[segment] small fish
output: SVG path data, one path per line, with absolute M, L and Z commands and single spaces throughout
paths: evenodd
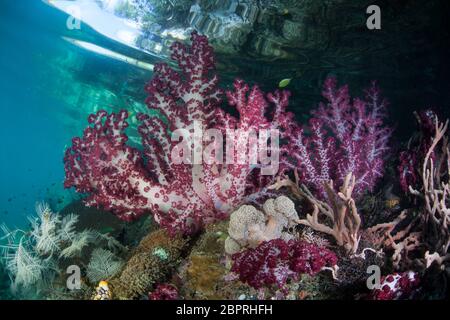
M 287 87 L 290 83 L 292 79 L 291 78 L 287 78 L 285 79 L 284 79 L 280 81 L 278 86 L 280 87 L 278 88 L 283 88 Z

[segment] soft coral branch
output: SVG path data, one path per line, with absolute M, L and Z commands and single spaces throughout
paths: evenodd
M 322 199 L 327 196 L 323 183 L 331 179 L 338 184 L 342 184 L 346 176 L 350 173 L 354 175 L 356 180 L 354 194 L 357 198 L 365 190 L 371 191 L 383 173 L 384 158 L 388 149 L 387 142 L 392 130 L 383 126 L 387 101 L 381 98 L 379 89 L 374 82 L 367 91 L 364 99 L 351 99 L 349 93 L 348 86 L 337 87 L 337 82 L 335 78 L 328 78 L 325 82 L 322 94 L 327 102 L 320 104 L 318 109 L 312 112 L 312 117 L 307 127 L 295 129 L 288 146 L 284 151 L 292 156 L 293 160 L 291 167 L 300 169 L 301 176 L 300 180 L 315 191 Z

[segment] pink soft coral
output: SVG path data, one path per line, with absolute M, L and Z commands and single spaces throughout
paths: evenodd
M 351 99 L 349 93 L 348 86 L 337 87 L 337 82 L 335 78 L 328 78 L 325 82 L 322 94 L 327 102 L 321 103 L 318 109 L 312 112 L 313 116 L 307 127 L 296 129 L 289 145 L 285 147 L 285 153 L 293 155 L 294 161 L 291 167 L 300 169 L 300 181 L 316 191 L 321 198 L 326 198 L 324 183 L 333 180 L 338 187 L 344 179 L 350 172 L 356 177 L 355 196 L 366 190 L 371 191 L 383 173 L 384 158 L 388 149 L 387 142 L 392 130 L 382 125 L 386 116 L 385 111 L 387 104 L 386 100 L 382 99 L 378 88 L 374 82 L 366 92 L 365 99 Z
M 154 291 L 150 292 L 148 296 L 150 301 L 151 300 L 179 300 L 180 298 L 178 290 L 176 287 L 170 284 L 159 284 L 155 289 Z
M 337 262 L 337 257 L 333 252 L 325 248 L 307 242 L 291 240 L 287 242 L 280 239 L 273 240 L 264 242 L 256 248 L 237 253 L 232 256 L 233 263 L 231 271 L 237 273 L 240 280 L 257 289 L 264 287 L 268 287 L 275 286 L 283 288 L 288 279 L 297 279 L 299 275 L 304 274 L 314 275 L 321 271 L 325 267 L 334 267 Z
M 244 201 L 253 200 L 265 194 L 265 185 L 273 179 L 262 176 L 257 170 L 260 166 L 245 162 L 219 163 L 208 161 L 218 155 L 212 151 L 211 157 L 199 162 L 190 156 L 195 152 L 194 145 L 207 147 L 206 141 L 187 137 L 199 130 L 214 128 L 219 130 L 236 129 L 247 130 L 274 129 L 285 126 L 293 117 L 285 112 L 289 93 L 277 92 L 265 98 L 263 92 L 255 85 L 251 90 L 241 79 L 235 82 L 233 91 L 227 93 L 230 103 L 239 113 L 239 119 L 226 115 L 219 107 L 222 92 L 218 87 L 218 77 L 212 73 L 215 63 L 213 51 L 205 37 L 193 32 L 191 48 L 176 42 L 172 47 L 172 57 L 177 63 L 182 72 L 177 72 L 164 63 L 155 66 L 153 78 L 145 88 L 149 94 L 147 101 L 148 108 L 160 113 L 162 117 L 152 117 L 146 114 L 138 114 L 140 124 L 138 128 L 142 141 L 143 151 L 126 145 L 127 111 L 109 114 L 103 110 L 89 117 L 90 126 L 84 131 L 83 137 L 73 139 L 73 144 L 65 153 L 66 187 L 74 187 L 79 192 L 88 194 L 86 205 L 99 206 L 112 211 L 124 220 L 131 220 L 147 212 L 152 212 L 157 222 L 171 232 L 192 233 L 204 224 L 227 216 L 229 212 Z M 273 107 L 272 120 L 265 117 L 270 101 Z M 250 157 L 250 149 L 239 150 L 239 156 Z M 234 137 L 227 146 L 237 143 L 238 137 Z M 182 133 L 175 139 L 169 134 L 178 133 Z M 187 143 L 181 149 L 179 139 Z M 173 156 L 181 158 L 181 162 L 174 161 Z
M 379 289 L 374 289 L 368 299 L 375 300 L 391 300 L 410 299 L 412 296 L 418 289 L 420 282 L 418 274 L 409 270 L 408 272 L 398 273 L 393 274 L 382 277 Z

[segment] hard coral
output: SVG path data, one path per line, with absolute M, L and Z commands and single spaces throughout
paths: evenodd
M 409 192 L 421 200 L 423 207 L 420 217 L 421 233 L 421 241 L 426 250 L 422 264 L 426 269 L 435 261 L 443 270 L 450 260 L 450 255 L 449 251 L 450 243 L 450 225 L 449 221 L 450 213 L 450 146 L 447 129 L 449 124 L 449 119 L 444 123 L 435 119 L 435 133 L 430 146 L 424 158 L 420 173 L 422 178 L 420 187 L 416 189 L 409 185 Z
M 225 240 L 225 251 L 229 254 L 233 254 L 238 252 L 243 248 L 249 247 L 254 248 L 263 242 L 279 238 L 286 240 L 292 239 L 292 235 L 285 231 L 289 228 L 298 224 L 299 219 L 293 202 L 287 196 L 280 196 L 275 199 L 268 199 L 263 206 L 264 213 L 249 205 L 244 205 L 231 214 L 228 230 L 229 237 Z
M 450 255 L 448 251 L 450 246 L 449 210 L 450 204 L 450 146 L 447 133 L 449 121 L 441 122 L 435 117 L 434 133 L 429 142 L 429 147 L 423 156 L 419 151 L 418 158 L 423 158 L 422 162 L 417 171 L 420 177 L 415 186 L 409 185 L 409 190 L 416 200 L 415 209 L 406 210 L 395 220 L 391 223 L 380 224 L 369 229 L 372 233 L 373 238 L 378 237 L 378 242 L 382 242 L 386 249 L 394 251 L 392 258 L 396 268 L 417 266 L 423 270 L 428 268 L 433 264 L 437 264 L 441 270 L 444 270 L 450 260 Z M 405 224 L 403 220 L 407 222 L 406 226 L 402 229 L 396 228 L 400 223 Z M 414 214 L 413 210 L 417 210 L 419 214 Z
M 356 207 L 355 201 L 352 194 L 356 183 L 355 178 L 350 172 L 346 177 L 338 192 L 334 189 L 333 179 L 323 184 L 327 195 L 327 200 L 320 200 L 314 196 L 312 192 L 303 184 L 299 187 L 298 180 L 298 176 L 296 173 L 296 183 L 288 178 L 278 180 L 271 188 L 277 189 L 283 187 L 289 187 L 294 195 L 301 199 L 305 199 L 313 206 L 313 212 L 306 215 L 306 219 L 299 219 L 298 223 L 305 225 L 317 231 L 330 235 L 336 240 L 337 244 L 344 247 L 346 251 L 352 254 L 356 253 L 359 245 L 361 220 Z
M 195 137 L 195 131 L 214 128 L 222 130 L 239 129 L 240 133 L 263 129 L 288 128 L 293 115 L 285 112 L 290 94 L 278 91 L 267 96 L 256 86 L 251 89 L 241 80 L 235 81 L 234 90 L 227 93 L 231 105 L 237 108 L 239 119 L 226 114 L 219 109 L 221 91 L 218 87 L 218 78 L 213 72 L 215 61 L 212 47 L 208 43 L 207 38 L 194 32 L 192 36 L 192 47 L 176 42 L 172 47 L 172 57 L 177 63 L 182 72 L 177 72 L 164 63 L 155 66 L 153 78 L 146 87 L 149 96 L 146 102 L 150 110 L 158 112 L 162 117 L 151 117 L 145 113 L 137 115 L 140 122 L 138 130 L 141 136 L 143 151 L 128 145 L 125 130 L 128 126 L 126 111 L 109 114 L 103 110 L 88 117 L 89 125 L 82 137 L 74 138 L 64 157 L 66 177 L 65 187 L 75 187 L 77 192 L 89 194 L 86 203 L 91 206 L 99 206 L 112 211 L 124 220 L 131 220 L 147 212 L 152 212 L 157 222 L 172 233 L 179 232 L 192 233 L 207 223 L 225 217 L 236 207 L 246 200 L 254 200 L 265 194 L 265 186 L 272 178 L 263 176 L 256 170 L 261 166 L 245 161 L 241 163 L 233 158 L 250 157 L 252 150 L 247 147 L 247 141 L 241 141 L 242 134 L 236 135 L 227 142 L 227 148 L 238 142 L 244 143 L 245 148 L 231 152 L 234 162 L 207 161 L 219 155 L 211 154 L 200 163 L 193 158 L 199 147 L 208 147 L 205 140 Z M 259 143 L 266 147 L 270 136 L 259 135 Z M 274 106 L 271 119 L 267 118 L 269 102 Z
M 270 241 L 264 242 L 255 248 L 232 255 L 233 263 L 231 270 L 239 275 L 239 279 L 244 282 L 255 288 L 270 287 L 275 286 L 283 288 L 286 283 L 289 279 L 296 279 L 302 274 L 314 275 L 326 268 L 334 268 L 337 263 L 337 258 L 335 254 L 329 250 L 306 242 L 291 240 L 287 242 L 280 239 L 275 239 Z
M 398 171 L 400 179 L 400 186 L 404 192 L 409 192 L 409 187 L 418 188 L 420 181 L 420 168 L 426 154 L 431 146 L 435 133 L 435 121 L 439 120 L 437 115 L 432 109 L 429 109 L 414 113 L 416 117 L 418 129 L 418 134 L 414 135 L 408 142 L 407 149 L 401 152 L 399 156 L 399 160 Z
M 165 230 L 158 230 L 151 233 L 143 239 L 133 253 L 131 257 L 125 265 L 121 273 L 110 282 L 114 299 L 136 299 L 148 293 L 153 287 L 156 284 L 164 281 L 171 271 L 176 267 L 188 241 L 180 236 L 170 238 Z M 162 257 L 157 250 L 164 250 L 166 256 Z
M 228 224 L 225 222 L 215 223 L 207 226 L 205 231 L 194 245 L 192 250 L 182 266 L 179 269 L 179 275 L 181 279 L 181 292 L 186 299 L 236 299 L 239 294 L 244 290 L 246 286 L 233 281 L 226 281 L 225 277 L 228 271 L 223 258 L 224 254 L 224 241 Z

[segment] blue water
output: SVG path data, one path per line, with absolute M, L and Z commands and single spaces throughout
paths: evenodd
M 2 1 L 0 13 L 0 35 L 2 43 L 0 54 L 0 103 L 3 121 L 0 127 L 2 142 L 0 157 L 0 174 L 2 182 L 0 186 L 0 209 L 1 219 L 8 224 L 22 225 L 25 221 L 24 216 L 33 212 L 34 203 L 39 199 L 44 200 L 58 196 L 61 191 L 61 182 L 63 178 L 63 166 L 61 158 L 64 145 L 69 133 L 60 126 L 55 116 L 55 111 L 64 106 L 47 95 L 40 73 L 42 66 L 35 62 L 46 56 L 50 59 L 59 40 L 54 30 L 48 28 L 46 19 L 54 19 L 54 13 L 44 8 L 39 1 L 16 1 L 13 6 L 11 1 Z
M 122 108 L 128 101 L 122 100 L 109 103 L 101 94 L 97 102 L 93 103 L 92 93 L 109 85 L 107 92 L 113 97 L 124 97 L 130 73 L 138 76 L 139 89 L 151 75 L 136 71 L 133 67 L 86 52 L 65 41 L 62 36 L 91 39 L 96 36 L 96 42 L 107 42 L 83 24 L 81 30 L 68 30 L 66 26 L 67 16 L 39 0 L 26 0 L 14 1 L 0 1 L 0 38 L 2 43 L 0 53 L 0 104 L 2 119 L 0 134 L 2 142 L 0 154 L 0 221 L 12 226 L 21 227 L 27 223 L 26 216 L 33 213 L 36 201 L 47 201 L 54 210 L 59 210 L 77 195 L 63 188 L 64 168 L 62 160 L 65 147 L 70 143 L 71 138 L 80 134 L 86 123 L 86 118 L 89 113 L 101 108 Z M 98 84 L 100 77 L 111 80 Z M 113 80 L 111 75 L 119 75 Z M 90 103 L 88 108 L 83 103 Z

